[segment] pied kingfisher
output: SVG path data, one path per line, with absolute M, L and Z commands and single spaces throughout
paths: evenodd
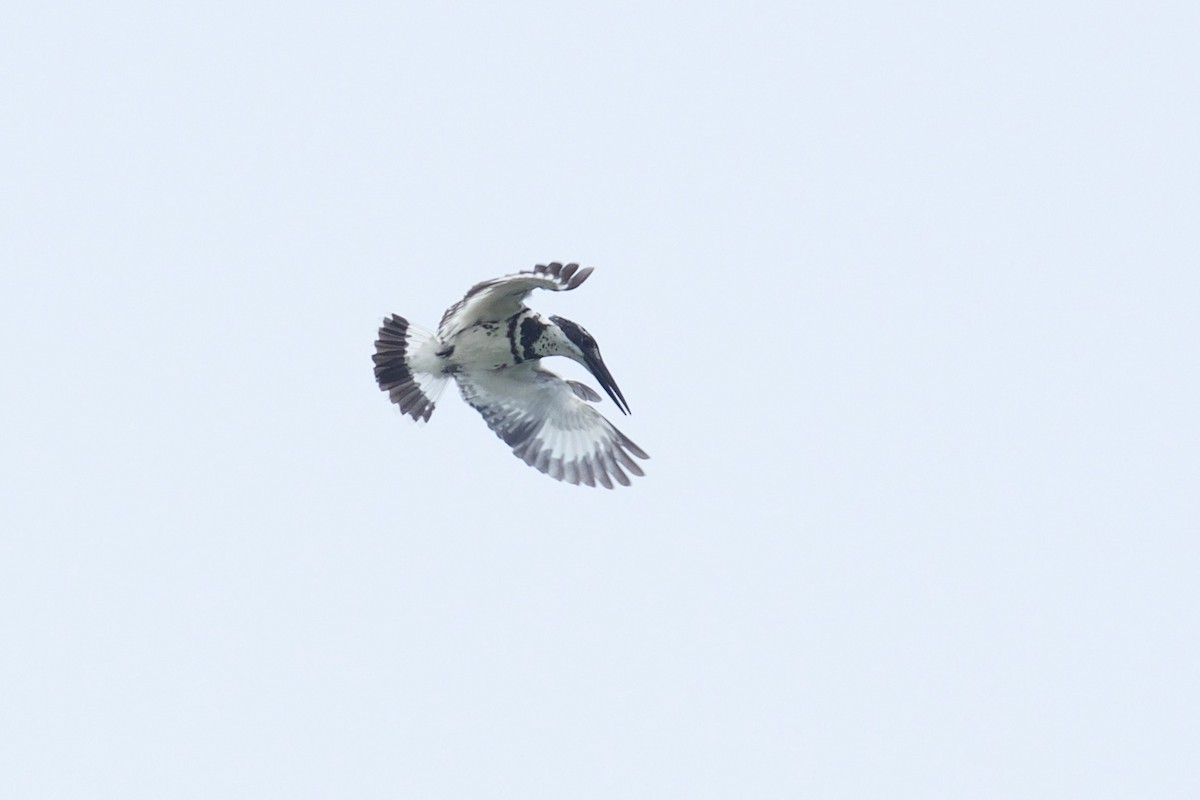
M 586 384 L 560 377 L 540 366 L 543 357 L 559 355 L 569 357 L 588 369 L 623 413 L 629 414 L 629 407 L 602 359 L 596 341 L 581 325 L 557 316 L 546 317 L 528 308 L 523 302 L 533 289 L 574 290 L 586 280 L 593 268 L 579 269 L 577 264 L 551 263 L 523 272 L 478 283 L 444 313 L 436 334 L 424 330 L 395 315 L 385 320 L 375 343 L 374 370 L 378 385 L 403 412 L 418 421 L 428 421 L 447 380 L 454 378 L 465 401 L 481 413 L 488 426 L 525 462 L 556 479 L 573 484 L 613 486 L 612 479 L 627 487 L 630 481 L 624 470 L 639 476 L 645 474 L 630 455 L 647 460 L 648 455 L 589 405 L 602 398 Z

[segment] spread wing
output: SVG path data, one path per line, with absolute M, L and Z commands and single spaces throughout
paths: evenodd
M 526 463 L 558 480 L 573 484 L 600 485 L 613 489 L 613 480 L 627 486 L 631 483 L 625 471 L 641 477 L 644 473 L 631 456 L 646 459 L 650 457 L 585 401 L 569 382 L 531 361 L 498 370 L 461 370 L 454 375 L 464 399 L 481 413 L 490 428 Z
M 472 287 L 462 299 L 446 311 L 439 325 L 438 336 L 443 341 L 447 341 L 464 330 L 482 321 L 499 321 L 507 319 L 525 308 L 524 300 L 533 289 L 540 288 L 561 291 L 575 289 L 585 281 L 592 271 L 591 267 L 580 270 L 578 264 L 563 264 L 556 262 L 548 265 L 538 265 L 532 270 L 481 282 Z

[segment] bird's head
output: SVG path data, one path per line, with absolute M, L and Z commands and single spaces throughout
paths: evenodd
M 584 366 L 594 376 L 621 411 L 626 414 L 630 413 L 628 405 L 614 379 L 604 363 L 594 337 L 577 323 L 559 316 L 551 316 L 550 320 L 562 335 L 561 354 L 571 358 Z

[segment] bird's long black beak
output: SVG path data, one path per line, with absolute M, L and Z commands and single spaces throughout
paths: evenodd
M 629 407 L 611 374 L 601 358 L 598 350 L 585 354 L 586 366 L 620 410 L 626 415 L 630 414 Z

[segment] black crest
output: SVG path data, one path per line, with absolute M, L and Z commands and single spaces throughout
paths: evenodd
M 558 316 L 551 316 L 550 319 L 561 329 L 565 336 L 585 353 L 594 352 L 597 348 L 596 340 L 583 327 L 572 321 Z

